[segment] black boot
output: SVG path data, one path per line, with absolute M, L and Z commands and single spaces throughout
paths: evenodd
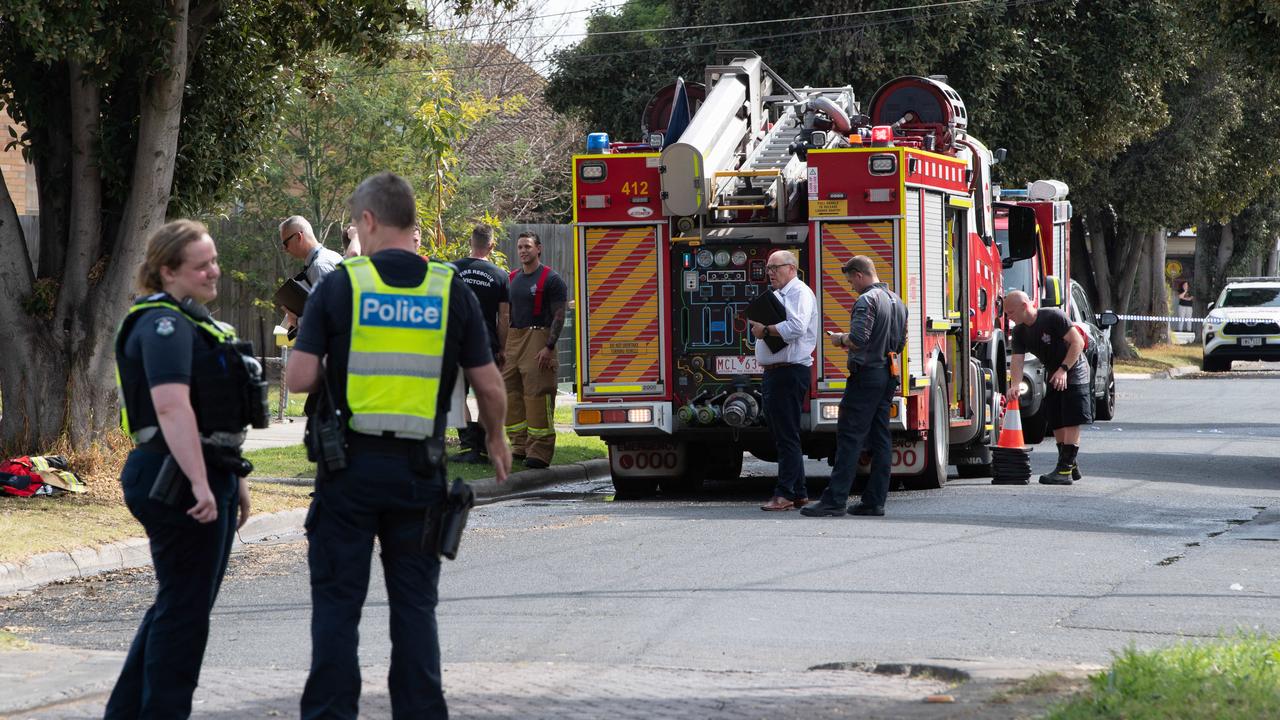
M 464 452 L 457 454 L 450 459 L 455 462 L 474 464 L 486 463 L 488 459 L 484 457 L 485 439 L 484 427 L 477 422 L 469 422 L 467 427 L 459 430 L 459 435 Z
M 1078 461 L 1073 461 L 1072 476 L 1073 481 L 1078 481 L 1082 477 L 1078 467 Z M 1059 454 L 1061 455 L 1064 443 L 1057 443 Z M 1078 452 L 1078 445 L 1077 450 Z
M 1056 467 L 1050 473 L 1040 476 L 1039 480 L 1040 484 L 1057 485 L 1071 485 L 1073 481 L 1072 475 L 1075 464 L 1075 459 L 1079 446 L 1060 444 L 1058 448 L 1059 453 Z

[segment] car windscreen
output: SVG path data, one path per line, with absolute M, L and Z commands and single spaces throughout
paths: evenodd
M 1280 287 L 1258 287 L 1254 288 L 1234 288 L 1226 290 L 1221 307 L 1280 307 Z

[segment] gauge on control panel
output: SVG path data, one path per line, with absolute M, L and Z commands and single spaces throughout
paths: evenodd
M 731 257 L 729 251 L 725 250 L 721 250 L 715 253 L 714 261 L 717 267 L 724 267 L 729 264 Z
M 745 251 L 739 250 L 734 252 L 733 253 L 731 259 L 733 266 L 738 267 L 744 266 L 747 261 L 747 255 Z
M 708 250 L 703 250 L 697 253 L 697 265 L 702 268 L 707 268 L 711 266 L 714 260 L 714 256 L 712 252 Z

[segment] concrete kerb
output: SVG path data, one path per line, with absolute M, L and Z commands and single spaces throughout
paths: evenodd
M 18 563 L 0 563 L 0 597 L 12 595 L 50 583 L 94 575 L 109 571 L 145 566 L 151 562 L 147 538 L 131 538 L 95 547 L 88 547 L 40 554 Z M 607 460 L 600 459 L 554 466 L 546 469 L 530 469 L 513 473 L 501 485 L 491 478 L 472 482 L 479 503 L 486 504 L 560 483 L 608 478 L 609 465 Z M 294 509 L 280 512 L 253 516 L 238 533 L 235 546 L 302 534 L 306 509 Z M 258 482 L 282 481 L 292 484 L 312 484 L 312 479 L 263 479 Z
M 1186 375 L 1200 372 L 1200 368 L 1193 366 L 1179 366 L 1181 367 L 1170 368 L 1152 373 L 1116 373 L 1115 378 L 1119 380 L 1158 379 L 1167 379 L 1180 377 Z

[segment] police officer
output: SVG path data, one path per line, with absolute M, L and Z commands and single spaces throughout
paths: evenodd
M 188 717 L 208 635 L 210 613 L 225 570 L 235 530 L 245 522 L 251 510 L 247 482 L 223 459 L 238 458 L 250 410 L 246 391 L 251 380 L 259 392 L 256 423 L 265 422 L 265 390 L 260 367 L 251 357 L 246 361 L 234 344 L 234 329 L 213 320 L 203 305 L 216 297 L 219 271 L 215 244 L 204 225 L 187 219 L 164 224 L 149 240 L 137 284 L 148 294 L 135 302 L 119 328 L 115 348 L 122 403 L 122 426 L 135 442 L 120 476 L 125 502 L 148 535 L 158 588 L 156 600 L 143 617 L 105 711 L 105 718 Z M 168 456 L 180 468 L 175 505 L 150 498 Z
M 859 296 L 852 309 L 849 334 L 833 334 L 832 343 L 848 350 L 849 375 L 841 403 L 837 431 L 836 457 L 829 486 L 818 500 L 802 508 L 801 514 L 811 517 L 840 516 L 846 513 L 846 505 L 864 445 L 872 452 L 871 474 L 860 501 L 847 508 L 849 515 L 882 516 L 889 486 L 892 444 L 889 426 L 889 406 L 900 382 L 896 363 L 905 344 L 907 311 L 900 298 L 879 280 L 872 260 L 865 256 L 853 256 L 842 268 Z
M 499 482 L 505 479 L 512 461 L 501 427 L 505 409 L 505 389 L 489 350 L 488 335 L 474 295 L 447 264 L 427 261 L 414 252 L 415 203 L 412 188 L 399 176 L 383 172 L 362 181 L 349 200 L 365 256 L 348 259 L 307 300 L 301 331 L 285 375 L 291 392 L 329 392 L 345 425 L 346 469 L 334 470 L 320 464 L 314 499 L 306 521 L 312 596 L 312 663 L 301 701 L 302 718 L 357 718 L 361 683 L 357 652 L 357 630 L 368 583 L 374 537 L 379 539 L 390 607 L 392 651 L 389 686 L 394 718 L 446 718 L 435 612 L 440 563 L 431 539 L 446 490 L 442 451 L 446 417 L 459 363 L 477 395 L 481 423 L 487 427 L 487 449 Z

